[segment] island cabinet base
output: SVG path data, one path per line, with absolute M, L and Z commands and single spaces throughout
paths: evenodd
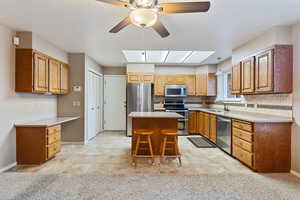
M 161 136 L 160 131 L 164 129 L 173 130 L 171 131 L 177 132 L 178 130 L 177 123 L 177 119 L 175 118 L 133 118 L 132 121 L 132 139 L 131 152 L 132 154 L 134 150 L 136 145 L 136 141 L 137 137 L 134 133 L 135 130 L 145 129 L 150 130 L 154 132 L 151 137 L 152 146 L 154 155 L 158 156 L 160 153 Z M 141 149 L 139 152 L 140 155 L 149 155 L 149 151 L 145 148 L 146 149 Z M 175 155 L 175 152 L 169 151 L 170 152 L 166 152 L 166 155 Z

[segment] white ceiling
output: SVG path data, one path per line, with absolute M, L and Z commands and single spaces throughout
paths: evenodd
M 0 23 L 21 30 L 32 31 L 38 34 L 42 37 L 52 42 L 59 47 L 69 52 L 84 52 L 96 60 L 101 64 L 107 66 L 123 66 L 127 63 L 122 53 L 122 49 L 133 50 L 180 50 L 215 51 L 215 54 L 206 60 L 204 64 L 212 64 L 218 62 L 217 57 L 225 58 L 231 55 L 231 50 L 254 36 L 258 33 L 267 29 L 273 26 L 289 24 L 296 22 L 300 19 L 300 0 L 211 0 L 211 8 L 208 13 L 180 14 L 162 15 L 160 18 L 162 22 L 168 29 L 171 35 L 163 40 L 160 36 L 151 29 L 142 29 L 131 25 L 117 34 L 111 34 L 107 31 L 129 14 L 127 9 L 118 7 L 103 3 L 99 3 L 93 0 L 0 0 Z M 167 2 L 174 2 L 170 0 Z

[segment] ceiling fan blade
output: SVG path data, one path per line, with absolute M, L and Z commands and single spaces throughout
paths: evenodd
M 127 17 L 124 19 L 109 31 L 111 33 L 116 33 L 123 29 L 124 28 L 131 23 L 130 18 L 131 17 Z
M 121 1 L 117 0 L 98 0 L 96 1 L 110 4 L 117 6 L 123 7 L 127 7 L 128 5 L 128 3 L 126 2 Z
M 157 21 L 152 27 L 160 36 L 164 38 L 170 35 L 170 34 L 164 25 L 158 20 Z
M 206 12 L 209 10 L 210 6 L 210 2 L 181 2 L 179 3 L 163 3 L 158 5 L 158 9 L 159 7 L 161 9 L 160 13 L 164 14 L 179 13 L 185 13 L 202 12 Z

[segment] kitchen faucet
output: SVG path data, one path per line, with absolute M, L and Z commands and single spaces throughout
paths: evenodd
M 228 105 L 226 103 L 222 104 L 224 105 L 224 111 L 229 111 Z

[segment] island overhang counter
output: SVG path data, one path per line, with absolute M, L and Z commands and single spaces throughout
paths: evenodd
M 131 150 L 132 154 L 135 148 L 136 142 L 136 135 L 133 133 L 137 130 L 150 130 L 154 132 L 151 136 L 151 141 L 154 155 L 160 155 L 161 130 L 165 130 L 165 129 L 176 132 L 178 131 L 178 124 L 177 120 L 180 118 L 183 118 L 183 116 L 179 114 L 175 113 L 163 112 L 133 112 L 128 115 L 128 116 L 131 121 L 131 129 L 132 135 Z M 148 155 L 147 151 L 143 152 L 140 153 L 142 154 Z

